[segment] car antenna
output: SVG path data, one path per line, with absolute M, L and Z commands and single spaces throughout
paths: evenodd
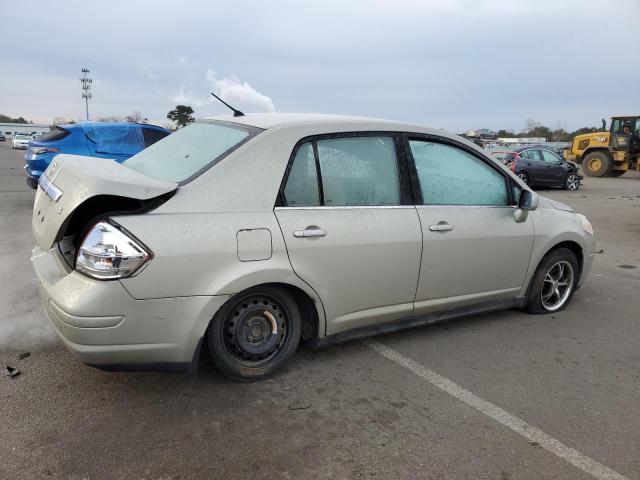
M 244 113 L 238 110 L 231 106 L 223 100 L 218 96 L 212 92 L 211 91 L 211 95 L 214 97 L 234 112 L 232 116 L 237 117 L 244 116 Z

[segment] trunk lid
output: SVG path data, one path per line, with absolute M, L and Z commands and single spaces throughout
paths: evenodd
M 155 179 L 131 169 L 110 159 L 61 154 L 57 156 L 41 177 L 36 193 L 32 221 L 32 229 L 37 244 L 44 250 L 50 249 L 56 240 L 62 226 L 78 206 L 90 198 L 100 195 L 123 197 L 138 200 L 148 200 L 173 191 L 178 187 L 176 183 Z

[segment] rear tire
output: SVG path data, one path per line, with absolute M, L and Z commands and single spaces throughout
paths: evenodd
M 527 299 L 526 309 L 529 313 L 538 314 L 558 312 L 566 308 L 575 290 L 579 277 L 579 265 L 575 254 L 567 248 L 559 248 L 548 253 L 541 261 L 531 281 Z
M 521 172 L 516 175 L 526 184 L 529 185 L 529 177 L 527 173 L 525 172 Z
M 265 379 L 272 375 L 293 356 L 299 344 L 301 332 L 301 318 L 298 306 L 292 296 L 282 288 L 271 286 L 261 286 L 251 288 L 234 296 L 224 304 L 211 321 L 206 336 L 209 351 L 213 365 L 224 375 L 240 381 L 253 381 Z
M 608 152 L 599 151 L 589 153 L 585 156 L 582 162 L 582 167 L 585 175 L 592 177 L 603 177 L 612 171 L 613 161 Z

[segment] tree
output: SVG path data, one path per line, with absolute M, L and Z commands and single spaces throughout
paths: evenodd
M 103 122 L 122 122 L 123 120 L 123 118 L 122 117 L 114 116 L 106 116 L 102 117 L 98 117 L 96 120 L 96 121 Z
M 125 121 L 132 123 L 144 123 L 145 118 L 144 118 L 142 113 L 139 111 L 135 110 L 125 117 Z
M 170 111 L 167 115 L 167 118 L 172 121 L 175 122 L 178 127 L 183 127 L 190 123 L 194 122 L 195 118 L 193 116 L 194 111 L 192 107 L 184 105 L 177 105 L 174 110 Z

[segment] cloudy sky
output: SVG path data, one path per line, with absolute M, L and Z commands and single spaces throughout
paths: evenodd
M 357 114 L 409 121 L 454 131 L 485 127 L 521 130 L 529 117 L 549 126 L 573 129 L 586 125 L 599 125 L 599 118 L 616 113 L 640 113 L 640 60 L 640 0 L 444 0 L 208 1 L 204 0 L 68 2 L 0 0 L 0 42 L 3 52 L 0 70 L 0 113 L 46 123 L 57 117 L 80 119 L 85 113 L 78 80 L 82 66 L 90 69 L 94 80 L 90 112 L 92 117 L 123 116 L 136 109 L 153 122 L 167 124 L 166 113 L 178 103 L 190 104 L 201 117 L 228 112 L 207 96 L 212 89 L 243 111 L 315 112 Z

